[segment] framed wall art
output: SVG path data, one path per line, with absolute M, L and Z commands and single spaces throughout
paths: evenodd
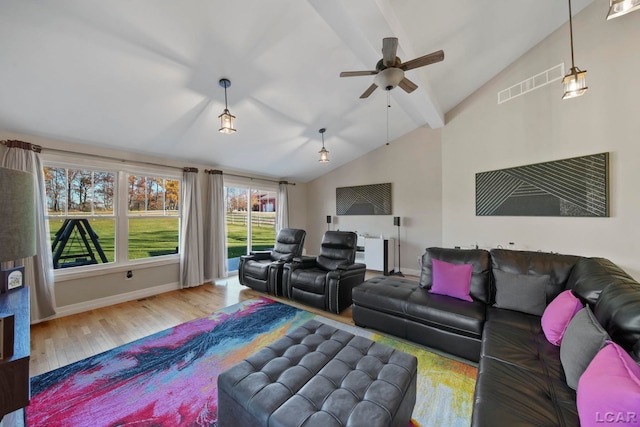
M 391 183 L 384 183 L 382 184 L 365 185 L 357 186 L 336 188 L 336 211 L 337 215 L 392 215 L 391 196 Z
M 477 173 L 475 177 L 476 191 L 476 216 L 551 216 L 574 217 L 609 217 L 609 153 L 603 153 L 486 172 Z

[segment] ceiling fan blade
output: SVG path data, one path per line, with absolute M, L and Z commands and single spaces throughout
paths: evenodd
M 398 38 L 384 38 L 383 41 L 382 54 L 383 52 L 383 66 L 388 67 L 394 66 L 395 63 L 398 44 Z
M 408 61 L 400 65 L 399 69 L 400 68 L 405 71 L 424 66 L 435 63 L 440 62 L 444 60 L 444 52 L 441 50 L 429 54 L 425 55 L 421 57 Z
M 376 70 L 372 71 L 348 71 L 342 72 L 340 73 L 340 77 L 344 77 L 363 76 L 374 75 L 378 73 L 378 72 L 379 71 Z
M 410 93 L 414 91 L 418 87 L 415 83 L 408 79 L 408 78 L 404 77 L 400 82 L 398 86 L 408 93 Z
M 360 99 L 363 99 L 369 97 L 372 92 L 377 88 L 377 86 L 374 82 L 360 97 Z

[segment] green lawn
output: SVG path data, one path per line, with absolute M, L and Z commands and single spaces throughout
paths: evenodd
M 177 217 L 159 217 L 157 218 L 130 218 L 129 223 L 130 230 L 129 237 L 129 259 L 138 259 L 167 254 L 176 253 L 178 246 L 178 225 L 179 221 Z M 89 220 L 92 229 L 98 236 L 99 243 L 103 250 L 108 261 L 112 263 L 115 259 L 115 227 L 113 218 L 98 218 Z M 64 251 L 65 254 L 80 254 L 85 253 L 84 244 L 78 233 L 74 232 L 71 236 Z M 56 219 L 50 219 L 50 230 L 52 243 L 56 233 L 65 221 Z M 97 253 L 96 258 L 101 262 Z
M 167 254 L 176 253 L 178 246 L 178 228 L 179 220 L 175 217 L 159 217 L 155 218 L 129 218 L 129 259 L 138 259 Z M 252 250 L 264 250 L 272 248 L 275 242 L 275 213 L 260 213 L 252 212 Z M 228 258 L 235 258 L 247 254 L 247 227 L 245 223 L 246 216 L 235 214 L 233 218 L 227 218 L 227 236 Z M 115 225 L 113 218 L 96 218 L 89 221 L 92 229 L 99 236 L 98 240 L 109 262 L 113 262 L 115 258 Z M 77 255 L 86 252 L 83 242 L 78 234 L 73 233 L 63 253 Z M 49 223 L 52 243 L 56 233 L 62 225 L 65 220 L 51 219 Z M 97 253 L 96 258 L 101 262 Z
M 252 246 L 251 250 L 264 250 L 272 248 L 275 242 L 275 229 L 274 225 L 275 219 L 275 213 L 252 212 Z M 245 223 L 246 214 L 237 214 L 227 216 L 227 236 L 228 258 L 235 258 L 247 254 L 247 227 Z

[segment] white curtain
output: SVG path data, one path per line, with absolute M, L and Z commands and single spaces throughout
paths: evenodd
M 30 287 L 31 309 L 31 320 L 33 324 L 56 314 L 54 294 L 54 278 L 49 225 L 46 216 L 47 209 L 46 200 L 46 192 L 43 167 L 40 151 L 40 147 L 22 141 L 6 141 L 8 149 L 4 155 L 2 164 L 4 167 L 32 173 L 34 177 L 34 188 L 37 200 L 35 206 L 37 223 L 36 227 L 37 255 L 16 262 L 16 265 L 25 265 L 25 284 Z
M 205 228 L 204 273 L 205 281 L 209 281 L 214 282 L 216 279 L 228 276 L 226 243 L 226 232 L 224 200 L 224 185 L 222 171 L 216 170 L 208 170 L 206 195 L 205 218 Z
M 194 168 L 184 168 L 181 196 L 181 208 L 182 212 L 181 229 L 180 254 L 180 284 L 182 288 L 198 286 L 204 283 L 204 267 L 203 262 L 204 254 L 202 209 L 200 208 L 201 194 L 198 175 L 198 169 Z
M 287 181 L 280 181 L 278 189 L 277 206 L 276 235 L 281 230 L 289 227 L 289 219 L 288 196 L 288 185 L 289 185 Z

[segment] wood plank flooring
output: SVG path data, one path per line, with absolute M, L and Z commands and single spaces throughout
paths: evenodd
M 31 330 L 31 350 L 30 373 L 32 377 L 144 337 L 188 321 L 208 315 L 218 309 L 249 299 L 265 296 L 347 323 L 353 324 L 350 307 L 339 315 L 335 315 L 287 300 L 270 296 L 240 285 L 236 276 L 219 281 L 214 285 L 207 284 L 194 288 L 177 290 L 150 297 L 60 318 L 32 325 Z M 368 272 L 367 278 L 379 273 L 372 274 Z

